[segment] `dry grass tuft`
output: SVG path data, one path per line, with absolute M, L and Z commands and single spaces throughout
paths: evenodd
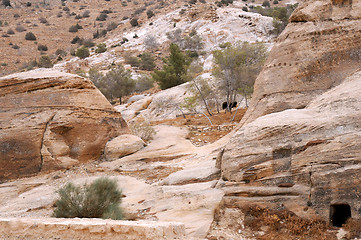
M 244 221 L 244 225 L 254 231 L 260 231 L 262 230 L 266 233 L 262 236 L 258 236 L 258 240 L 269 240 L 274 239 L 281 240 L 292 239 L 307 240 L 311 239 L 326 240 L 337 240 L 335 233 L 331 232 L 331 228 L 328 223 L 320 219 L 305 219 L 298 216 L 294 213 L 286 209 L 282 210 L 276 210 L 255 205 L 243 206 L 241 210 L 245 214 Z

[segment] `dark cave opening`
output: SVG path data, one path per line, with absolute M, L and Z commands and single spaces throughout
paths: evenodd
M 330 206 L 330 221 L 333 226 L 338 227 L 342 227 L 342 225 L 346 223 L 347 219 L 351 218 L 351 209 L 349 204 L 334 204 Z

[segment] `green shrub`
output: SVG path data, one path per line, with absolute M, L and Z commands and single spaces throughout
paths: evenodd
M 35 41 L 36 40 L 36 36 L 31 32 L 27 32 L 29 33 L 26 33 L 25 38 L 25 40 Z
M 185 82 L 185 78 L 184 77 L 186 73 L 187 64 L 188 65 L 184 55 L 180 50 L 177 44 L 172 43 L 170 46 L 170 55 L 166 60 L 165 58 L 165 63 L 162 71 L 155 70 L 152 76 L 154 81 L 156 81 L 163 90 L 172 87 L 179 85 Z
M 87 47 L 83 46 L 79 48 L 78 48 L 75 54 L 78 57 L 82 59 L 83 59 L 90 56 L 89 49 Z
M 106 44 L 104 43 L 99 44 L 97 46 L 97 50 L 96 48 L 95 53 L 103 53 L 107 51 Z
M 118 188 L 116 181 L 104 177 L 95 180 L 90 185 L 86 184 L 81 186 L 77 186 L 71 183 L 67 183 L 65 186 L 58 190 L 59 198 L 56 202 L 56 208 L 54 211 L 53 216 L 60 218 L 73 218 L 77 217 L 82 218 L 100 218 L 123 219 L 122 209 L 118 206 L 121 202 L 121 192 Z
M 45 55 L 44 55 L 42 56 L 41 56 L 38 63 L 38 67 L 43 68 L 52 68 L 53 66 L 53 64 L 50 59 L 49 56 Z
M 145 53 L 140 55 L 141 62 L 140 63 L 140 67 L 142 70 L 146 70 L 150 71 L 154 69 L 156 65 L 155 65 L 153 56 L 149 53 Z
M 115 65 L 104 77 L 100 72 L 95 69 L 90 69 L 89 74 L 89 78 L 108 100 L 112 101 L 118 98 L 120 103 L 122 102 L 121 99 L 124 96 L 126 96 L 133 92 L 135 87 L 135 81 L 131 77 L 131 73 L 129 70 L 125 70 L 123 66 L 119 65 Z

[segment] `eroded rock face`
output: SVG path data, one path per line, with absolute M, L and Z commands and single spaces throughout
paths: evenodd
M 361 190 L 361 122 L 361 71 L 355 73 L 338 86 L 313 99 L 305 109 L 294 109 L 266 115 L 242 127 L 233 137 L 224 152 L 221 165 L 223 179 L 229 181 L 224 184 L 225 196 L 224 201 L 236 205 L 241 205 L 247 203 L 256 203 L 280 209 L 286 208 L 300 215 L 307 217 L 317 215 L 332 222 L 332 209 L 339 204 L 349 205 L 353 218 L 361 218 L 361 204 L 359 200 L 359 194 Z
M 250 122 L 259 117 L 270 113 L 277 112 L 287 109 L 304 108 L 313 98 L 338 85 L 348 76 L 361 67 L 361 16 L 361 0 L 355 0 L 309 0 L 301 4 L 294 12 L 287 27 L 277 40 L 262 71 L 256 81 L 254 93 L 249 110 L 243 119 L 242 124 Z
M 44 171 L 68 167 L 75 164 L 99 158 L 108 140 L 128 131 L 127 126 L 119 113 L 115 111 L 108 101 L 94 86 L 90 81 L 75 75 L 49 70 L 40 70 L 16 74 L 0 78 L 0 180 L 29 175 Z

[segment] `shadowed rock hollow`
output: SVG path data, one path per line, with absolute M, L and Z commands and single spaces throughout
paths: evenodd
M 68 74 L 56 71 L 40 69 L 40 70 L 6 76 L 0 79 L 0 180 L 30 175 L 44 171 L 68 167 L 81 162 L 98 159 L 102 153 L 105 145 L 108 140 L 129 131 L 119 112 L 118 114 L 106 99 L 95 87 L 92 82 L 76 75 Z

